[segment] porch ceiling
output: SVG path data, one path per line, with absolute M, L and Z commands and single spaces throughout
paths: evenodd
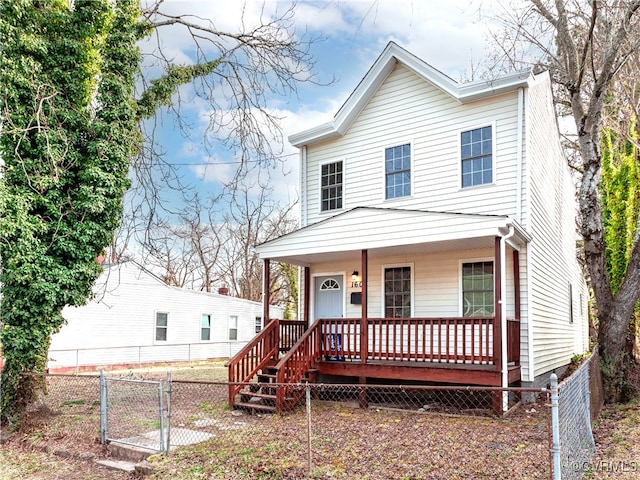
M 362 250 L 366 249 L 370 258 L 415 253 L 430 253 L 443 251 L 493 248 L 495 237 L 505 235 L 510 227 L 514 228 L 513 244 L 525 244 L 530 238 L 514 220 L 504 216 L 477 215 L 453 213 L 358 207 L 255 247 L 260 257 L 282 262 L 306 266 L 321 261 L 337 261 L 359 258 Z

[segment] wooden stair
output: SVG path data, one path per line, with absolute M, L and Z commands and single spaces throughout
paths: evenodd
M 277 390 L 280 386 L 275 385 L 277 377 L 277 370 L 273 367 L 268 367 L 256 375 L 256 382 L 245 386 L 238 394 L 240 401 L 236 400 L 233 404 L 233 408 L 246 411 L 252 414 L 259 413 L 279 413 L 276 406 L 277 398 Z M 317 378 L 317 369 L 312 369 L 301 379 L 300 383 L 315 382 Z M 284 396 L 284 404 L 288 406 L 287 410 L 291 409 L 298 403 L 300 396 Z

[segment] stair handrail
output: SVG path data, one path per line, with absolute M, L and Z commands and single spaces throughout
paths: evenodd
M 274 319 L 265 325 L 262 331 L 258 334 L 224 365 L 228 368 L 229 392 L 229 406 L 233 405 L 236 396 L 246 383 L 250 382 L 257 373 L 270 361 L 278 359 L 279 341 L 279 321 Z
M 321 319 L 317 319 L 307 330 L 294 345 L 280 360 L 275 367 L 276 373 L 276 383 L 280 385 L 276 390 L 276 410 L 281 414 L 285 408 L 284 402 L 290 390 L 285 384 L 298 384 L 311 368 L 316 367 L 321 355 Z M 300 391 L 299 393 L 300 397 L 304 391 Z

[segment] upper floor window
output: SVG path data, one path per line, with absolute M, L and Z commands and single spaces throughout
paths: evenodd
M 398 267 L 385 268 L 384 273 L 384 284 L 385 318 L 407 318 L 411 317 L 411 267 L 407 266 Z
M 463 316 L 467 317 L 490 316 L 494 316 L 494 282 L 493 261 L 465 263 L 462 266 L 462 278 Z
M 343 200 L 343 161 L 328 163 L 321 166 L 321 211 L 325 211 L 341 209 Z
M 491 183 L 493 181 L 492 168 L 492 127 L 488 126 L 472 130 L 461 132 L 461 151 L 462 173 L 462 187 L 467 187 Z
M 411 195 L 411 161 L 410 144 L 398 146 L 385 149 L 385 199 L 391 199 Z

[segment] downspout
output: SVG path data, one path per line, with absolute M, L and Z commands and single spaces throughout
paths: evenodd
M 522 221 L 522 186 L 523 164 L 523 139 L 524 117 L 524 88 L 518 88 L 517 113 L 517 140 L 516 163 L 516 220 L 520 222 Z
M 299 184 L 300 192 L 300 197 L 301 201 L 300 206 L 300 226 L 303 227 L 307 225 L 308 218 L 307 213 L 307 207 L 308 203 L 307 194 L 307 146 L 303 145 L 300 149 L 300 186 Z
M 507 341 L 508 337 L 507 332 L 507 312 L 505 299 L 506 295 L 506 246 L 507 240 L 514 236 L 515 230 L 512 224 L 508 224 L 509 229 L 508 232 L 500 238 L 500 258 L 501 267 L 500 271 L 501 281 L 501 297 L 499 301 L 501 304 L 501 348 L 502 368 L 501 375 L 501 388 L 508 388 L 508 370 Z M 503 391 L 502 396 L 502 409 L 505 413 L 508 409 L 508 392 Z

